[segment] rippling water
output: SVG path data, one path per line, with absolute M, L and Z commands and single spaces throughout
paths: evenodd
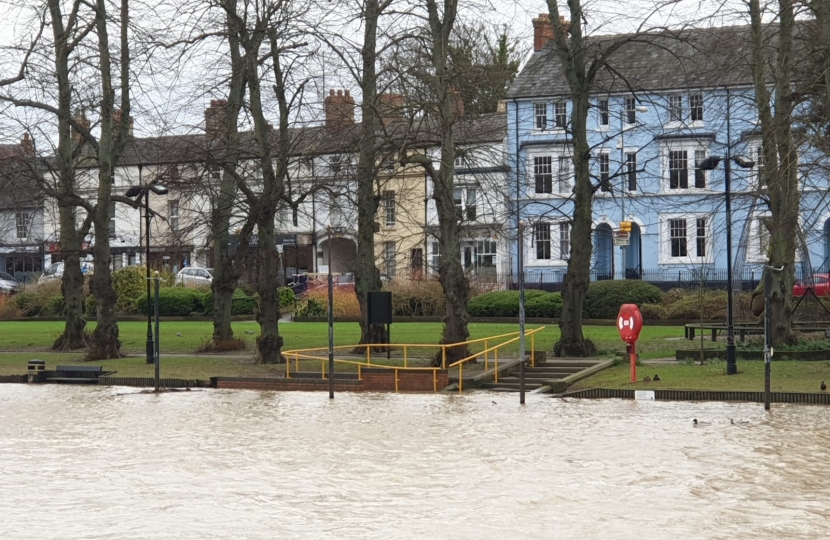
M 194 391 L 157 395 L 135 394 L 133 389 L 0 384 L 0 537 L 5 539 L 98 538 L 213 538 L 360 539 L 667 538 L 823 538 L 830 524 L 830 479 L 826 476 L 830 443 L 830 408 L 776 405 L 769 416 L 757 404 L 638 402 L 616 400 L 567 402 L 536 395 L 521 409 L 516 395 L 494 394 L 444 395 L 340 394 L 331 403 L 325 394 L 234 391 Z M 691 418 L 710 420 L 712 424 L 692 429 Z M 729 417 L 747 419 L 749 424 L 730 425 Z

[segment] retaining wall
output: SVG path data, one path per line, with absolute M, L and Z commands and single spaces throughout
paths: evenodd
M 653 390 L 656 400 L 695 401 L 735 401 L 765 403 L 765 392 L 722 391 L 668 390 Z M 771 392 L 770 401 L 774 403 L 790 403 L 830 405 L 830 393 Z M 611 398 L 634 399 L 635 390 L 621 389 L 604 389 L 598 388 L 564 393 L 561 397 L 584 398 Z
M 431 392 L 440 391 L 448 385 L 448 370 L 437 370 L 437 383 L 436 382 L 432 370 L 397 370 L 398 391 L 419 392 Z M 364 368 L 362 372 L 363 382 L 363 389 L 367 391 L 379 391 L 392 392 L 396 391 L 395 382 L 396 370 L 385 368 Z

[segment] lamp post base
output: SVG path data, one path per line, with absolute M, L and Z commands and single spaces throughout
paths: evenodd
M 155 364 L 155 345 L 154 341 L 152 337 L 148 337 L 146 344 L 146 364 Z
M 733 342 L 733 344 L 727 344 L 726 349 L 726 362 L 727 364 L 726 369 L 727 375 L 733 375 L 738 373 L 737 369 L 736 358 L 736 347 Z

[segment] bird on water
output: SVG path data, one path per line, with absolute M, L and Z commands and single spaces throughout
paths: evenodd
M 695 418 L 694 420 L 693 418 L 693 427 L 696 427 L 700 425 L 708 425 L 711 423 L 707 421 L 699 421 Z

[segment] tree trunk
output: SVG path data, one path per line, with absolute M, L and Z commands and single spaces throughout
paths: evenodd
M 56 151 L 56 158 L 58 173 L 60 240 L 61 251 L 66 255 L 61 287 L 66 307 L 65 323 L 63 332 L 52 345 L 55 350 L 71 350 L 86 347 L 83 289 L 84 281 L 79 264 L 79 258 L 83 237 L 78 233 L 75 217 L 75 207 L 67 204 L 70 195 L 74 194 L 75 182 L 72 153 L 71 128 L 69 122 L 71 114 L 71 86 L 69 79 L 68 59 L 70 51 L 61 13 L 61 3 L 57 0 L 49 0 L 48 4 L 54 40 L 55 56 L 55 72 L 58 88 L 58 143 Z
M 280 315 L 280 308 L 278 294 L 278 274 L 277 270 L 278 260 L 276 251 L 274 226 L 275 215 L 273 207 L 265 211 L 258 221 L 258 246 L 259 260 L 258 283 L 259 305 L 257 320 L 260 326 L 260 334 L 257 339 L 257 362 L 262 363 L 279 363 L 282 345 L 282 339 L 278 332 L 278 323 Z
M 109 221 L 108 207 L 102 210 L 99 204 L 99 210 L 95 220 L 95 239 L 94 254 L 95 272 L 90 280 L 92 292 L 95 297 L 97 325 L 92 335 L 92 339 L 87 356 L 88 360 L 96 360 L 121 357 L 120 350 L 119 330 L 115 317 L 115 305 L 117 298 L 112 286 L 112 277 L 110 268 L 111 260 L 108 225 Z M 106 219 L 106 225 L 101 228 L 99 220 Z
M 377 104 L 376 55 L 377 29 L 379 13 L 378 0 L 366 0 L 364 11 L 364 40 L 362 48 L 363 73 L 361 83 L 363 99 L 361 107 L 362 111 L 361 137 L 357 170 L 357 203 L 358 217 L 357 266 L 355 274 L 355 291 L 360 307 L 361 344 L 384 343 L 389 339 L 384 325 L 370 325 L 368 319 L 368 292 L 378 291 L 383 287 L 375 261 L 375 234 L 374 225 L 377 215 L 379 196 L 375 191 L 377 151 L 376 146 Z M 360 347 L 355 352 L 362 352 Z
M 769 265 L 772 269 L 772 289 L 770 293 L 770 316 L 772 320 L 771 345 L 776 346 L 795 343 L 796 339 L 792 322 L 792 288 L 794 280 L 796 242 L 792 239 L 798 238 L 798 216 L 800 208 L 800 194 L 797 178 L 797 156 L 792 129 L 793 98 L 791 84 L 792 78 L 792 52 L 794 16 L 791 0 L 779 0 L 780 14 L 777 39 L 778 45 L 777 56 L 773 66 L 775 86 L 775 110 L 771 106 L 771 96 L 768 89 L 767 56 L 765 52 L 770 44 L 764 42 L 764 27 L 759 0 L 750 0 L 749 5 L 751 24 L 753 84 L 761 128 L 764 157 L 764 181 L 768 195 L 768 204 L 771 215 L 769 219 L 770 225 Z
M 584 338 L 582 324 L 582 313 L 585 297 L 590 281 L 590 272 L 592 249 L 591 233 L 592 225 L 592 205 L 593 189 L 590 176 L 590 146 L 588 145 L 586 124 L 588 108 L 588 88 L 579 85 L 572 94 L 574 107 L 571 121 L 574 145 L 574 165 L 575 175 L 574 198 L 574 209 L 571 226 L 571 250 L 562 289 L 563 309 L 560 321 L 560 340 L 554 345 L 554 353 L 558 356 L 592 356 L 596 351 L 592 342 Z
M 245 92 L 245 64 L 241 56 L 238 34 L 234 31 L 228 31 L 229 52 L 231 56 L 231 76 L 227 107 L 225 113 L 224 153 L 222 163 L 219 197 L 214 206 L 212 224 L 214 263 L 214 278 L 211 285 L 213 296 L 213 328 L 212 343 L 216 345 L 228 342 L 233 339 L 231 320 L 232 296 L 238 283 L 242 261 L 247 253 L 249 241 L 248 237 L 241 238 L 234 256 L 230 254 L 228 246 L 230 234 L 230 226 L 236 195 L 235 179 L 231 173 L 236 171 L 239 158 L 239 146 L 238 119 Z M 232 28 L 236 21 L 236 0 L 228 0 L 222 4 L 228 13 L 227 20 L 228 27 Z M 215 181 L 213 175 L 209 174 L 209 182 Z

